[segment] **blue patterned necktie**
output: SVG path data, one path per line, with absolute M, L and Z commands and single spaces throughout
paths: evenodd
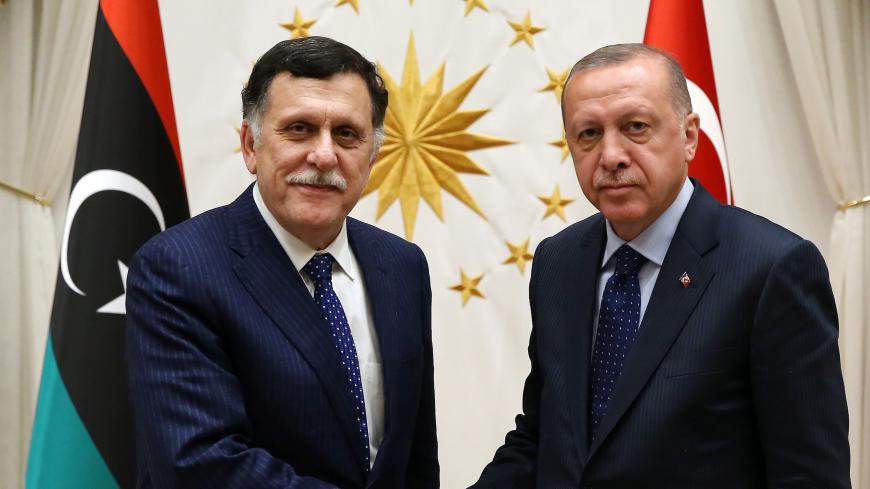
M 620 376 L 634 340 L 639 325 L 641 296 L 638 275 L 639 269 L 647 260 L 640 254 L 624 243 L 615 253 L 615 272 L 607 281 L 601 300 L 596 337 L 592 358 L 591 389 L 592 398 L 590 410 L 590 440 L 594 440 L 601 421 L 607 409 L 617 381 Z
M 358 358 L 351 332 L 344 310 L 333 288 L 332 281 L 332 267 L 334 259 L 329 253 L 314 255 L 311 259 L 302 269 L 314 281 L 314 299 L 330 329 L 335 348 L 339 355 L 346 374 L 347 386 L 351 396 L 362 444 L 364 448 L 365 468 L 368 472 L 370 465 L 370 449 L 364 397 Z

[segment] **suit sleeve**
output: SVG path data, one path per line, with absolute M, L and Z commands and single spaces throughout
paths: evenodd
M 523 394 L 523 413 L 516 416 L 516 428 L 506 435 L 504 444 L 496 452 L 492 461 L 484 469 L 480 478 L 470 489 L 536 489 L 538 447 L 539 411 L 542 378 L 538 362 L 538 353 L 536 343 L 536 302 L 539 267 L 536 260 L 533 264 L 530 283 L 529 296 L 533 325 L 528 348 L 531 367 L 530 373 L 525 382 Z M 535 251 L 535 257 L 543 256 L 542 250 L 546 243 L 544 239 Z
M 751 370 L 752 387 L 769 488 L 850 488 L 849 475 L 848 417 L 838 349 L 838 320 L 827 269 L 818 250 L 809 241 L 801 241 L 779 258 L 770 271 L 759 300 L 752 331 Z
M 298 488 L 323 489 L 336 487 L 322 481 L 297 475 L 291 466 L 271 456 L 269 452 L 251 444 L 251 426 L 246 416 L 241 386 L 226 352 L 219 325 L 209 323 L 210 310 L 207 284 L 197 283 L 197 274 L 180 261 L 172 248 L 152 244 L 141 250 L 129 267 L 127 295 L 127 358 L 131 395 L 134 408 L 140 468 L 145 466 L 152 486 L 165 489 L 232 488 Z
M 424 365 L 421 386 L 420 401 L 408 466 L 407 485 L 408 489 L 436 489 L 440 487 L 440 468 L 438 458 L 438 448 L 436 430 L 433 347 L 431 329 L 431 288 L 428 267 L 425 257 L 422 252 L 418 249 L 420 267 L 421 287 L 421 321 L 423 344 L 423 357 Z

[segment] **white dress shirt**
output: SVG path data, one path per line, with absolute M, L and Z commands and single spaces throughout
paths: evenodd
M 290 233 L 281 226 L 265 205 L 257 185 L 253 185 L 254 199 L 258 209 L 269 227 L 289 257 L 313 298 L 314 284 L 310 277 L 301 270 L 316 253 L 330 253 L 334 259 L 332 279 L 333 287 L 342 305 L 350 327 L 359 362 L 365 404 L 369 438 L 370 454 L 370 463 L 372 467 L 384 434 L 384 394 L 381 358 L 377 334 L 372 318 L 361 269 L 349 245 L 345 224 L 336 239 L 322 250 L 314 249 Z
M 645 257 L 647 261 L 639 270 L 638 274 L 641 296 L 640 316 L 638 329 L 641 324 L 655 284 L 671 242 L 683 214 L 691 198 L 694 188 L 691 181 L 687 178 L 673 203 L 652 223 L 631 241 L 627 242 L 618 236 L 612 228 L 610 221 L 606 221 L 606 230 L 607 238 L 599 276 L 593 338 L 597 332 L 600 304 L 607 281 L 615 272 L 615 260 L 610 259 L 625 242 L 633 249 Z M 680 277 L 672 277 L 676 281 Z

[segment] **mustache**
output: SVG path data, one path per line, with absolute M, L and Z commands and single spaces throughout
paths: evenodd
M 284 180 L 289 184 L 296 184 L 326 186 L 331 186 L 343 191 L 347 188 L 347 181 L 334 169 L 325 172 L 312 168 L 307 168 L 289 175 Z
M 639 185 L 641 182 L 636 174 L 623 170 L 621 171 L 614 171 L 597 173 L 593 181 L 593 185 L 595 189 L 599 189 L 603 187 L 609 187 L 631 185 Z

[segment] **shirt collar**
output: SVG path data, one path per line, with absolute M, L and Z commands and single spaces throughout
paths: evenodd
M 302 269 L 316 253 L 328 253 L 332 255 L 335 261 L 342 270 L 351 280 L 356 280 L 355 271 L 348 239 L 345 220 L 337 237 L 323 250 L 316 250 L 283 228 L 265 204 L 257 184 L 253 186 L 253 195 L 255 203 L 261 215 L 291 260 L 297 271 L 301 273 Z
M 629 243 L 630 247 L 641 254 L 649 261 L 660 267 L 663 262 L 678 225 L 694 191 L 694 187 L 688 177 L 674 201 L 658 218 Z M 606 226 L 607 241 L 601 264 L 601 269 L 605 269 L 612 255 L 627 241 L 620 238 L 612 228 L 612 223 L 608 220 Z

